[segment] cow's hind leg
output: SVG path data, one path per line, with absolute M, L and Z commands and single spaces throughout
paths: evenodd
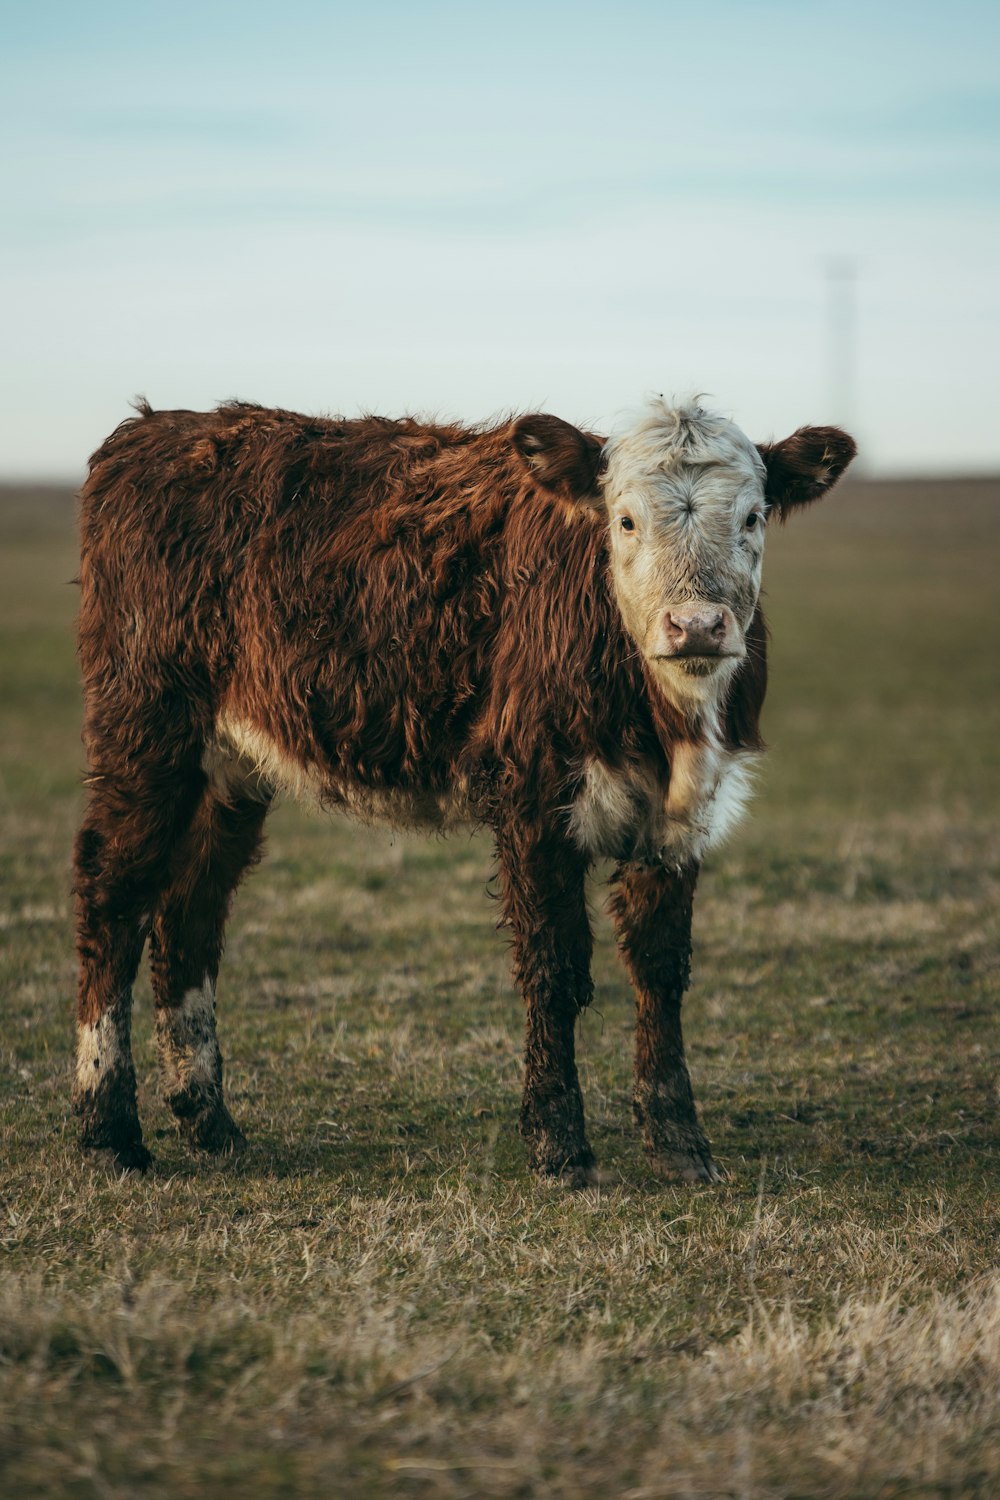
M 712 1182 L 720 1180 L 707 1139 L 699 1124 L 685 1056 L 681 1024 L 681 1003 L 689 978 L 693 897 L 698 873 L 697 866 L 678 872 L 654 866 L 630 864 L 617 869 L 610 907 L 622 956 L 636 989 L 637 1011 L 633 1112 L 655 1171 L 666 1179 Z
M 75 846 L 74 859 L 79 977 L 77 1007 L 77 1060 L 73 1099 L 82 1146 L 107 1153 L 118 1168 L 145 1170 L 151 1159 L 142 1141 L 136 1101 L 136 1079 L 131 1050 L 132 987 L 153 910 L 166 875 L 170 854 L 191 815 L 205 780 L 196 767 L 190 774 L 133 760 L 125 769 L 120 761 L 112 771 L 92 770 L 88 803 Z
M 156 1015 L 156 1032 L 165 1098 L 191 1145 L 215 1153 L 236 1153 L 246 1142 L 230 1115 L 223 1097 L 223 1063 L 216 1035 L 215 990 L 230 900 L 242 875 L 258 858 L 268 801 L 234 794 L 225 799 L 209 786 L 172 862 L 170 884 L 158 904 L 150 938 L 150 959 Z
M 542 1175 L 559 1178 L 574 1187 L 595 1179 L 595 1159 L 586 1136 L 583 1105 L 575 1061 L 574 1036 L 577 1017 L 593 996 L 590 969 L 592 940 L 585 900 L 585 865 L 576 851 L 557 835 L 546 838 L 535 831 L 516 830 L 500 835 L 497 844 L 505 917 L 513 936 L 514 972 L 526 1004 L 526 1045 L 524 1089 L 520 1120 L 532 1167 Z

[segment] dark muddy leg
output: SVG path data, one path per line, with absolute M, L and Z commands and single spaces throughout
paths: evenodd
M 151 1159 L 142 1141 L 136 1101 L 136 1079 L 130 1044 L 132 986 L 154 906 L 166 873 L 170 852 L 190 818 L 204 780 L 198 770 L 187 776 L 132 765 L 127 772 L 91 773 L 89 803 L 76 841 L 74 862 L 79 970 L 77 1009 L 77 1059 L 73 1098 L 82 1146 L 108 1153 L 117 1168 L 145 1170 Z
M 585 901 L 585 864 L 571 846 L 555 835 L 549 838 L 519 828 L 501 833 L 497 845 L 506 920 L 513 934 L 514 973 L 526 1004 L 526 1045 L 524 1090 L 520 1118 L 520 1129 L 527 1143 L 531 1166 L 545 1176 L 558 1177 L 574 1186 L 594 1178 L 594 1156 L 586 1136 L 583 1107 L 575 1062 L 574 1037 L 576 1018 L 592 997 L 590 966 L 592 941 Z
M 616 870 L 610 906 L 621 953 L 637 993 L 637 1016 L 633 1112 L 655 1171 L 665 1179 L 712 1183 L 720 1179 L 707 1139 L 699 1125 L 685 1056 L 681 1025 L 681 1006 L 690 971 L 692 904 L 698 873 L 696 866 L 677 873 L 656 866 L 628 864 Z
M 230 1154 L 246 1144 L 224 1103 L 222 1059 L 216 1036 L 215 989 L 230 901 L 241 877 L 259 856 L 267 802 L 239 796 L 223 801 L 209 788 L 172 862 L 171 883 L 158 905 L 150 939 L 150 961 L 156 1013 L 156 1030 L 165 1098 L 191 1145 L 207 1151 Z

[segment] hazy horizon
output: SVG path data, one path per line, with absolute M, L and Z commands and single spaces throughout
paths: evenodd
M 89 454 L 142 392 L 154 406 L 210 406 L 233 397 L 320 413 L 415 412 L 477 421 L 508 410 L 542 409 L 608 431 L 649 392 L 701 393 L 757 439 L 779 436 L 803 422 L 843 421 L 858 433 L 869 473 L 983 473 L 1000 470 L 993 350 L 999 336 L 1000 14 L 983 3 L 814 6 L 722 0 L 709 14 L 653 3 L 510 5 L 500 14 L 452 5 L 351 7 L 295 0 L 278 16 L 255 0 L 143 13 L 116 0 L 82 10 L 56 0 L 5 16 L 2 111 L 10 148 L 3 166 L 2 478 L 78 481 Z M 848 266 L 855 290 L 856 340 L 830 334 L 831 265 Z

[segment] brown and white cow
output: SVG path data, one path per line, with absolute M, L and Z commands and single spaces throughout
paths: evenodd
M 468 819 L 492 828 L 517 981 L 527 1006 L 526 1069 L 520 1124 L 535 1169 L 578 1184 L 594 1174 L 574 1056 L 575 1021 L 592 996 L 585 875 L 599 856 L 615 860 L 610 908 L 637 998 L 634 1112 L 655 1167 L 666 1177 L 714 1181 L 718 1174 L 695 1112 L 679 1016 L 689 970 L 692 899 L 703 853 L 730 827 L 745 796 L 766 684 L 766 629 L 758 602 L 766 520 L 822 496 L 854 457 L 854 441 L 834 427 L 802 428 L 784 442 L 756 447 L 730 422 L 698 407 L 654 402 L 631 430 L 606 443 L 548 414 L 479 429 L 380 419 L 324 420 L 238 403 L 207 413 L 139 411 L 96 452 L 82 497 L 80 655 L 85 689 L 88 804 L 74 850 L 80 968 L 75 1106 L 84 1146 L 107 1150 L 118 1167 L 146 1168 L 130 1045 L 131 985 L 148 938 L 165 1096 L 193 1146 L 227 1152 L 243 1143 L 224 1103 L 214 995 L 227 911 L 239 879 L 258 857 L 267 809 L 277 790 L 312 788 L 323 803 L 398 825 L 442 826 Z

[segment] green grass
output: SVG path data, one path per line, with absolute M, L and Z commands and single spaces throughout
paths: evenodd
M 748 825 L 706 869 L 698 895 L 694 982 L 685 1014 L 690 1059 L 707 1131 L 729 1177 L 718 1189 L 662 1187 L 649 1175 L 629 1120 L 631 1000 L 594 882 L 597 1000 L 580 1027 L 581 1070 L 596 1151 L 618 1185 L 573 1195 L 540 1187 L 528 1176 L 516 1130 L 522 1020 L 488 888 L 488 840 L 395 836 L 281 806 L 272 820 L 268 858 L 236 903 L 218 997 L 231 1104 L 253 1147 L 228 1171 L 190 1158 L 156 1097 L 148 985 L 139 984 L 135 1035 L 143 1119 L 157 1168 L 147 1179 L 106 1179 L 78 1158 L 68 1108 L 74 974 L 67 861 L 79 808 L 79 705 L 71 641 L 75 562 L 70 500 L 56 493 L 0 495 L 0 1006 L 0 1493 L 89 1497 L 335 1494 L 429 1496 L 993 1496 L 1000 1471 L 1000 1228 L 997 1023 L 1000 745 L 995 594 L 1000 548 L 1000 484 L 853 485 L 768 539 L 767 593 L 774 638 L 766 733 L 772 745 Z

